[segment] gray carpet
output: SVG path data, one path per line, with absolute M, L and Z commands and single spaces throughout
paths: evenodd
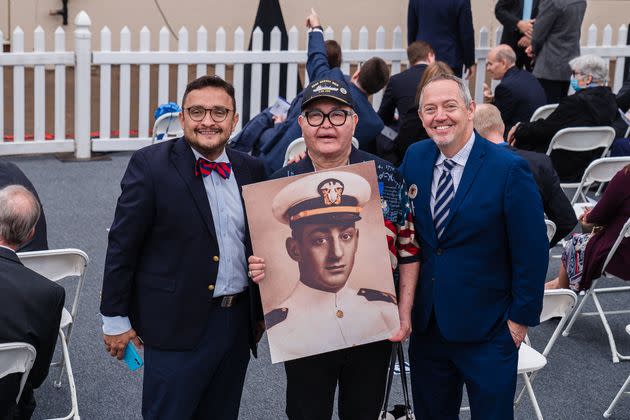
M 106 229 L 110 226 L 120 189 L 119 183 L 129 158 L 130 153 L 113 153 L 109 161 L 63 163 L 52 157 L 43 156 L 1 158 L 18 164 L 36 187 L 43 203 L 48 223 L 50 248 L 76 247 L 88 253 L 90 260 L 77 321 L 70 345 L 71 356 L 78 393 L 80 416 L 85 419 L 140 419 L 142 371 L 131 373 L 124 364 L 108 356 L 103 349 L 100 319 L 98 308 L 107 239 Z M 547 365 L 534 381 L 534 389 L 546 419 L 599 419 L 630 372 L 630 363 L 613 364 L 605 333 L 597 317 L 589 317 L 578 320 L 570 337 L 560 337 L 551 352 Z M 261 356 L 250 363 L 241 405 L 240 419 L 263 420 L 284 418 L 285 379 L 282 365 L 271 365 L 267 343 L 264 338 L 259 347 Z M 47 380 L 36 393 L 38 404 L 34 419 L 64 416 L 70 407 L 67 380 L 59 390 L 52 387 L 52 377 L 59 373 L 54 367 Z M 620 351 L 630 354 L 630 338 L 623 330 L 630 321 L 629 315 L 615 315 L 609 317 Z M 530 331 L 534 347 L 541 349 L 558 321 L 551 321 Z M 628 295 L 605 295 L 601 300 L 605 308 L 627 308 Z M 624 397 L 619 403 L 612 419 L 630 419 L 630 397 Z M 516 419 L 536 418 L 527 397 L 516 409 Z M 558 273 L 559 259 L 553 259 L 547 277 L 552 279 Z M 399 380 L 394 385 L 393 402 L 402 402 Z M 620 280 L 610 280 L 603 284 L 620 284 Z M 587 304 L 587 310 L 593 310 L 593 304 Z M 463 414 L 461 418 L 469 418 L 469 414 Z

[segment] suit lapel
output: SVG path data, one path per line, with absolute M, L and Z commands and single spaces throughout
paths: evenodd
M 176 139 L 171 154 L 171 159 L 177 171 L 187 187 L 195 204 L 199 211 L 202 218 L 205 222 L 209 232 L 216 242 L 216 235 L 212 215 L 205 188 L 202 179 L 196 176 L 194 168 L 195 162 L 194 155 L 190 147 L 183 138 Z
M 232 166 L 232 173 L 237 183 L 240 192 L 242 193 L 242 186 L 248 184 L 252 182 L 252 176 L 248 165 L 243 164 L 242 158 L 230 148 L 226 148 L 226 152 Z
M 437 236 L 433 220 L 431 205 L 431 192 L 434 168 L 435 163 L 437 160 L 440 152 L 436 145 L 432 141 L 432 153 L 429 154 L 427 165 L 419 165 L 420 172 L 419 177 L 418 194 L 420 198 L 418 201 L 420 204 L 419 209 L 415 207 L 416 217 L 420 219 L 421 227 L 427 227 L 421 230 L 428 233 L 428 237 L 424 239 L 428 241 L 434 248 L 437 244 Z
M 475 133 L 475 140 L 467 161 L 457 190 L 450 207 L 450 211 L 445 226 L 445 235 L 451 221 L 457 212 L 461 204 L 469 191 L 485 157 L 485 139 L 484 139 Z

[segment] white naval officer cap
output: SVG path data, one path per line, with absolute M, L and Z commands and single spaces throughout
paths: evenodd
M 354 173 L 342 171 L 329 171 L 325 172 L 317 172 L 292 182 L 284 187 L 275 197 L 272 203 L 272 211 L 275 218 L 283 224 L 289 224 L 291 228 L 300 223 L 320 223 L 353 222 L 361 219 L 360 212 L 369 199 L 371 194 L 370 186 L 366 179 Z

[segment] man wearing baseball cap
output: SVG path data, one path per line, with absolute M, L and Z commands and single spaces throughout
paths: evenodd
M 412 210 L 407 190 L 403 180 L 394 167 L 386 161 L 352 146 L 352 137 L 359 119 L 353 108 L 353 100 L 345 85 L 334 80 L 323 79 L 314 81 L 305 88 L 301 113 L 298 119 L 307 148 L 307 156 L 302 160 L 281 169 L 271 176 L 277 178 L 341 167 L 346 165 L 368 161 L 375 162 L 392 268 L 399 277 L 398 308 L 400 323 L 399 331 L 387 340 L 357 346 L 285 362 L 285 369 L 287 376 L 287 404 L 286 411 L 289 419 L 310 419 L 317 420 L 332 418 L 335 390 L 339 383 L 339 415 L 341 419 L 363 419 L 376 418 L 380 411 L 385 388 L 387 367 L 391 352 L 391 341 L 401 341 L 407 338 L 411 331 L 411 311 L 420 264 L 420 251 L 415 235 Z M 254 282 L 261 282 L 264 278 L 264 260 L 254 256 L 249 259 L 249 269 Z

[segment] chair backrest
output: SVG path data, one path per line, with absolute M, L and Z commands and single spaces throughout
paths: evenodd
M 21 379 L 19 389 L 16 400 L 16 404 L 19 400 L 28 376 L 36 358 L 36 351 L 34 347 L 28 343 L 18 342 L 0 344 L 0 379 L 10 374 L 19 373 L 23 373 Z
M 85 272 L 89 259 L 86 253 L 80 249 L 57 249 L 41 251 L 21 252 L 18 255 L 23 265 L 49 279 L 56 282 L 67 277 L 74 277 L 78 278 L 78 283 L 76 288 L 74 300 L 72 304 L 71 314 L 74 320 L 77 311 L 79 299 L 85 276 Z
M 286 166 L 289 160 L 290 160 L 297 155 L 305 151 L 306 151 L 306 146 L 305 141 L 303 137 L 299 137 L 291 142 L 287 148 L 284 159 L 283 166 Z M 352 144 L 355 148 L 359 148 L 359 144 L 358 140 L 354 137 L 352 137 Z
M 548 240 L 550 243 L 553 238 L 555 234 L 557 228 L 555 223 L 549 219 L 545 219 L 546 228 Z
M 535 110 L 530 119 L 530 122 L 537 121 L 535 120 L 541 119 L 545 119 L 557 108 L 558 104 L 559 103 L 555 103 L 553 104 L 549 104 L 541 106 Z
M 540 318 L 541 323 L 545 322 L 553 318 L 560 317 L 560 320 L 542 353 L 546 357 L 563 329 L 566 322 L 574 307 L 577 302 L 577 295 L 572 290 L 566 289 L 556 289 L 554 290 L 545 290 L 543 300 L 543 306 Z
M 607 157 L 597 159 L 590 163 L 583 174 L 582 179 L 572 199 L 571 204 L 575 204 L 581 197 L 584 202 L 588 201 L 586 194 L 591 185 L 595 182 L 603 183 L 608 182 L 614 177 L 617 172 L 630 163 L 630 156 L 624 156 L 622 157 Z
M 179 120 L 179 112 L 169 112 L 171 113 L 166 113 L 157 118 L 155 122 L 154 121 L 152 142 L 154 143 L 183 136 L 183 129 Z
M 562 149 L 572 151 L 587 151 L 600 148 L 604 148 L 601 157 L 606 155 L 615 137 L 615 132 L 612 127 L 604 126 L 599 127 L 570 127 L 559 130 L 553 137 L 550 143 L 546 155 L 550 155 L 553 150 Z
M 630 238 L 630 216 L 622 228 L 615 242 L 611 248 L 602 267 L 602 275 L 606 275 L 606 269 L 608 264 L 616 252 L 619 246 L 624 239 Z M 630 280 L 630 279 L 623 279 L 626 280 Z

